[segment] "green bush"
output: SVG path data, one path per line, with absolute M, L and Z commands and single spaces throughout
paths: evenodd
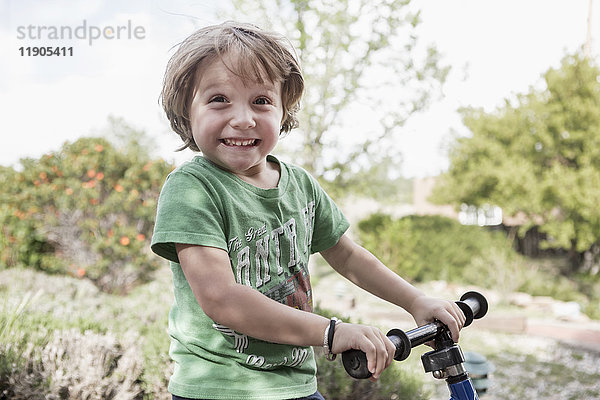
M 125 292 L 140 282 L 146 281 L 150 272 L 157 268 L 159 260 L 151 255 L 148 248 L 153 226 L 158 195 L 162 182 L 173 166 L 162 160 L 153 160 L 134 141 L 121 150 L 103 138 L 82 138 L 73 143 L 67 143 L 58 151 L 49 153 L 38 159 L 22 159 L 18 169 L 1 167 L 0 179 L 5 183 L 0 190 L 0 267 L 24 266 L 51 273 L 59 273 L 89 278 L 105 291 Z
M 406 279 L 418 282 L 433 280 L 443 280 L 464 285 L 476 285 L 480 287 L 491 288 L 503 293 L 518 292 L 525 292 L 535 296 L 550 296 L 558 300 L 579 302 L 585 314 L 594 319 L 600 318 L 600 280 L 583 274 L 567 276 L 561 274 L 561 269 L 551 265 L 561 261 L 526 258 L 515 251 L 504 233 L 477 226 L 465 226 L 452 219 L 438 216 L 410 216 L 399 219 L 392 219 L 389 215 L 375 214 L 358 223 L 359 237 L 363 245 L 382 260 L 386 265 Z
M 465 226 L 452 219 L 439 216 L 410 216 L 399 219 L 393 219 L 387 215 L 375 214 L 358 223 L 359 238 L 363 245 L 384 262 L 387 266 L 407 279 L 419 282 L 431 280 L 443 280 L 465 284 L 475 284 L 484 285 L 496 282 L 490 267 L 500 262 L 502 265 L 520 263 L 520 257 L 516 255 L 503 233 L 490 231 L 477 226 Z M 473 260 L 477 260 L 478 264 L 472 265 Z

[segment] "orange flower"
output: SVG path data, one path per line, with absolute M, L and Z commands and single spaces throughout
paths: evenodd
M 65 189 L 65 193 L 70 196 L 71 195 L 73 194 L 73 189 L 69 187 Z
M 140 241 L 140 242 L 145 240 L 145 238 L 146 238 L 144 234 L 140 233 L 138 235 L 137 233 L 136 240 Z
M 96 175 L 96 179 L 98 180 L 102 180 L 104 177 L 104 173 L 102 172 L 98 172 Z
M 115 191 L 120 192 L 122 192 L 124 189 L 122 185 L 118 184 L 117 183 L 114 187 Z
M 103 146 L 101 144 L 96 144 L 98 145 L 95 145 L 94 149 L 96 150 L 94 151 L 101 152 L 103 151 Z
M 99 204 L 99 200 L 94 198 L 93 198 L 89 200 L 90 204 L 94 205 L 98 205 Z
M 89 178 L 93 178 L 96 174 L 96 171 L 93 169 L 91 169 L 87 171 L 87 175 Z
M 83 268 L 78 268 L 76 273 L 79 278 L 83 278 L 85 276 L 86 272 L 87 271 Z
M 47 179 L 47 173 L 45 172 L 41 172 L 39 175 L 40 179 L 45 180 Z
M 130 244 L 130 239 L 126 236 L 122 236 L 120 239 L 120 244 L 124 246 L 126 246 Z

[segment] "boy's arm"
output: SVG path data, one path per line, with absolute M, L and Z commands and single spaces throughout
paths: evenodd
M 254 289 L 236 282 L 227 253 L 223 249 L 201 246 L 176 244 L 179 260 L 183 271 L 200 306 L 206 315 L 216 322 L 253 337 L 273 342 L 305 346 L 318 346 L 323 344 L 323 333 L 330 320 L 326 318 L 286 306 L 270 299 Z
M 464 324 L 465 319 L 464 315 L 457 305 L 453 302 L 428 297 L 412 285 L 389 269 L 371 253 L 356 243 L 344 234 L 337 244 L 321 253 L 327 262 L 339 273 L 358 286 L 379 297 L 403 308 L 411 314 L 419 326 L 436 319 L 447 325 L 451 332 L 454 340 L 458 341 L 459 331 Z
M 200 306 L 209 318 L 234 330 L 265 341 L 301 346 L 323 346 L 325 328 L 329 325 L 329 320 L 316 314 L 299 310 L 277 302 L 249 287 L 236 282 L 227 253 L 223 249 L 193 245 L 175 244 L 182 269 Z M 332 351 L 337 354 L 349 349 L 359 349 L 367 353 L 368 367 L 376 380 L 381 373 L 393 360 L 394 346 L 378 329 L 369 326 L 343 323 L 335 329 L 335 338 Z

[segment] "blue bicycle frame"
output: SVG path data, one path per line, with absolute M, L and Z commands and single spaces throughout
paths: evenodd
M 458 383 L 452 384 L 448 384 L 451 396 L 450 400 L 480 400 L 475 390 L 470 378 L 466 378 L 468 379 Z
M 471 380 L 464 366 L 465 358 L 459 346 L 453 342 L 448 328 L 438 320 L 431 323 L 406 332 L 398 329 L 392 329 L 387 335 L 397 349 L 393 358 L 397 361 L 405 360 L 410 354 L 412 348 L 430 341 L 434 341 L 435 349 L 420 356 L 426 372 L 431 372 L 435 378 L 446 380 L 451 396 L 450 400 L 479 400 L 478 396 Z M 487 313 L 488 305 L 484 296 L 477 292 L 466 292 L 457 303 L 465 315 L 466 319 L 464 326 L 470 325 L 473 320 L 481 318 Z M 367 361 L 365 353 L 359 350 L 348 350 L 341 355 L 344 367 L 350 376 L 359 379 L 364 379 L 372 376 L 367 367 Z

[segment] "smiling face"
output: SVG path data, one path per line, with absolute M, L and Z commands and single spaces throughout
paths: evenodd
M 261 82 L 243 80 L 224 64 L 231 65 L 231 57 L 227 54 L 222 60 L 218 58 L 203 61 L 199 68 L 200 72 L 190 110 L 190 124 L 194 140 L 204 157 L 223 169 L 233 173 L 245 180 L 263 176 L 273 169 L 266 161 L 266 157 L 278 142 L 283 115 L 281 88 L 281 82 L 270 82 L 265 76 Z

